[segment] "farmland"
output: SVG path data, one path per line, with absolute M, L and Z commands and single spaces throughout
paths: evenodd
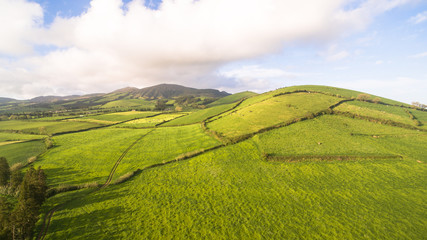
M 236 110 L 219 116 L 212 123 L 208 123 L 208 127 L 226 137 L 235 137 L 241 135 L 258 131 L 264 128 L 295 119 L 299 117 L 304 117 L 310 114 L 319 112 L 340 101 L 338 98 L 317 94 L 296 93 L 289 95 L 284 95 L 266 99 L 257 103 Z M 270 117 L 265 117 L 267 115 Z
M 344 89 L 318 86 L 299 86 L 280 89 L 262 94 L 244 93 L 231 95 L 208 104 L 205 109 L 191 109 L 187 112 L 161 111 L 131 111 L 87 116 L 71 119 L 57 119 L 30 121 L 16 120 L 0 121 L 0 142 L 10 144 L 0 145 L 0 155 L 6 155 L 10 163 L 25 162 L 32 156 L 40 155 L 33 165 L 45 169 L 50 189 L 66 189 L 51 195 L 45 203 L 35 233 L 46 232 L 45 239 L 332 239 L 422 239 L 427 235 L 425 210 L 427 161 L 426 147 L 427 135 L 424 124 L 427 120 L 427 112 L 410 108 L 405 104 L 386 99 L 377 102 L 371 101 L 376 95 L 364 100 L 357 99 L 362 93 Z M 42 227 L 44 215 L 57 206 L 47 229 Z M 53 146 L 47 150 L 43 140 L 49 136 Z M 175 104 L 175 99 L 169 99 L 168 104 Z
M 153 127 L 172 120 L 183 116 L 187 114 L 184 113 L 173 113 L 169 114 L 163 114 L 151 117 L 143 118 L 131 121 L 118 125 L 118 127 L 135 128 L 140 128 Z
M 51 121 L 47 122 L 37 121 L 0 121 L 0 131 L 5 131 L 20 132 L 30 134 L 42 134 L 40 135 L 55 134 L 65 132 L 69 132 L 83 130 L 92 128 L 99 127 L 99 124 L 82 122 L 58 121 Z
M 36 141 L 20 142 L 4 145 L 0 145 L 0 156 L 5 156 L 8 161 L 10 165 L 12 165 L 18 163 L 23 163 L 23 164 L 27 163 L 28 158 L 32 157 L 37 156 L 45 151 L 46 149 L 45 143 L 41 140 Z
M 164 126 L 184 125 L 189 124 L 200 122 L 210 117 L 221 113 L 230 109 L 236 105 L 235 103 L 230 103 L 232 104 L 227 104 L 216 106 L 209 108 L 197 111 L 194 112 L 186 116 L 178 118 L 172 121 L 170 121 L 164 124 Z
M 381 161 L 308 163 L 285 164 L 261 162 L 257 146 L 253 141 L 246 141 L 239 144 L 216 150 L 187 161 L 145 171 L 133 180 L 107 189 L 85 197 L 57 213 L 56 220 L 52 224 L 48 238 L 59 239 L 78 239 L 82 237 L 97 238 L 129 238 L 136 239 L 173 237 L 194 239 L 209 238 L 241 239 L 243 238 L 268 239 L 297 238 L 303 236 L 307 239 L 320 238 L 350 239 L 367 238 L 395 239 L 400 238 L 421 239 L 425 233 L 424 204 L 422 200 L 426 193 L 424 182 L 425 166 L 412 161 L 388 160 Z M 65 195 L 58 195 L 49 200 L 51 204 L 62 201 Z M 69 227 L 65 228 L 61 227 L 70 223 Z M 85 228 L 84 233 L 78 229 Z M 419 230 L 412 231 L 407 228 Z

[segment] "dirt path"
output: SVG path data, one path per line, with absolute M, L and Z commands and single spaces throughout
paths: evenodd
M 119 165 L 122 160 L 133 147 L 142 139 L 147 135 L 154 131 L 154 129 L 143 135 L 133 142 L 121 155 L 115 163 L 105 183 L 99 188 L 85 195 L 86 196 L 90 194 L 94 193 L 107 187 L 110 185 L 114 175 Z M 50 209 L 46 215 L 44 217 L 42 226 L 40 231 L 36 239 L 38 240 L 42 240 L 44 239 L 46 235 L 52 218 L 55 212 L 67 204 L 78 199 L 83 198 L 81 197 L 77 198 L 75 198 L 61 204 L 59 204 Z

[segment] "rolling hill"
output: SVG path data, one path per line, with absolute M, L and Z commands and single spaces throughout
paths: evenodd
M 222 97 L 200 108 L 194 108 L 183 111 L 129 111 L 92 115 L 0 121 L 0 156 L 6 155 L 11 163 L 21 163 L 25 172 L 29 156 L 38 156 L 32 165 L 43 168 L 47 173 L 49 185 L 48 195 L 34 232 L 35 239 L 162 239 L 166 238 L 191 239 L 422 239 L 427 235 L 425 210 L 427 206 L 424 200 L 427 196 L 427 112 L 399 102 L 351 90 L 322 86 L 295 86 L 259 94 L 244 92 Z M 102 103 L 112 105 L 119 98 L 124 101 L 131 94 L 148 99 L 152 97 L 171 99 L 184 96 L 191 90 L 179 88 L 169 89 L 170 85 L 161 85 L 156 90 L 150 89 L 142 91 L 132 88 L 123 89 L 103 96 Z M 31 149 L 31 154 L 18 154 L 26 149 Z M 134 101 L 135 106 L 147 103 Z
M 54 111 L 59 112 L 80 111 L 84 109 L 98 110 L 102 112 L 109 108 L 118 108 L 130 110 L 132 108 L 138 107 L 145 110 L 155 108 L 156 100 L 161 99 L 165 99 L 172 100 L 184 96 L 190 96 L 202 99 L 209 98 L 215 100 L 230 95 L 229 93 L 219 91 L 214 89 L 201 89 L 191 88 L 173 84 L 162 84 L 141 89 L 130 87 L 119 89 L 110 93 L 102 94 L 98 93 L 79 96 L 80 95 L 64 96 L 42 96 L 27 100 L 18 100 L 7 98 L 0 98 L 0 114 L 12 114 L 23 113 L 27 115 L 35 112 L 46 113 Z

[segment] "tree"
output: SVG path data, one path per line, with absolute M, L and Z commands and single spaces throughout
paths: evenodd
M 8 183 L 10 176 L 10 167 L 5 157 L 0 157 L 0 186 L 4 186 Z
M 0 197 L 0 239 L 9 239 L 11 238 L 10 223 L 10 218 L 11 206 L 5 197 Z
M 34 226 L 38 219 L 39 211 L 40 208 L 34 200 L 35 199 L 27 199 L 25 200 L 20 200 L 17 205 L 13 210 L 10 216 L 10 224 L 9 228 L 12 233 L 13 239 L 31 239 L 32 234 Z
M 24 200 L 33 199 L 40 207 L 45 199 L 47 190 L 46 177 L 43 170 L 40 167 L 36 170 L 32 167 L 28 169 L 20 186 L 20 190 L 19 201 Z
M 11 213 L 10 220 L 10 230 L 12 233 L 13 239 L 30 239 L 32 236 L 33 229 L 38 219 L 39 212 L 40 208 L 46 197 L 47 186 L 46 183 L 46 176 L 43 171 L 40 167 L 36 170 L 32 167 L 28 169 L 20 186 L 20 194 L 18 198 L 18 203 Z
M 20 170 L 18 169 L 16 169 L 12 171 L 10 179 L 10 184 L 9 182 L 10 187 L 12 190 L 16 190 L 19 186 L 21 183 L 23 179 L 23 176 Z
M 415 108 L 426 109 L 427 107 L 427 105 L 417 102 L 412 102 L 412 106 Z
M 155 109 L 158 110 L 162 111 L 166 109 L 167 108 L 167 104 L 166 104 L 168 100 L 164 99 L 159 99 L 156 104 Z

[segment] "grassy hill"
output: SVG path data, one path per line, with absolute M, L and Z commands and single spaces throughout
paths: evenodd
M 49 135 L 54 147 L 47 150 L 34 147 L 31 155 L 39 155 L 34 164 L 46 170 L 50 187 L 50 196 L 44 205 L 35 233 L 46 239 L 159 239 L 167 238 L 190 239 L 423 239 L 427 234 L 426 226 L 427 164 L 427 111 L 411 108 L 405 104 L 350 90 L 320 86 L 296 86 L 259 94 L 244 92 L 228 96 L 206 105 L 205 109 L 182 112 L 129 112 L 40 121 L 0 121 L 0 156 L 26 146 L 19 144 L 40 142 Z M 13 155 L 10 163 L 25 161 L 28 156 Z M 96 127 L 66 125 L 71 123 L 98 124 Z M 133 88 L 113 93 L 121 94 Z M 44 131 L 33 132 L 37 128 Z
M 0 98 L 0 116 L 5 114 L 8 118 L 12 114 L 19 119 L 38 118 L 40 115 L 45 116 L 60 115 L 78 115 L 82 114 L 82 110 L 90 110 L 93 112 L 124 111 L 132 110 L 153 110 L 156 106 L 157 100 L 161 99 L 173 101 L 182 97 L 191 97 L 195 99 L 191 107 L 195 108 L 210 103 L 216 100 L 230 95 L 229 93 L 212 89 L 201 89 L 191 88 L 173 84 L 161 84 L 154 86 L 140 89 L 129 87 L 117 90 L 110 93 L 102 94 L 91 94 L 79 96 L 78 95 L 66 96 L 42 96 L 27 100 L 18 100 L 6 98 Z M 170 109 L 180 106 L 180 104 L 170 104 Z M 243 95 L 249 95 L 253 93 L 244 93 Z M 232 98 L 228 100 L 223 101 L 232 101 Z M 239 97 L 238 94 L 233 97 Z

